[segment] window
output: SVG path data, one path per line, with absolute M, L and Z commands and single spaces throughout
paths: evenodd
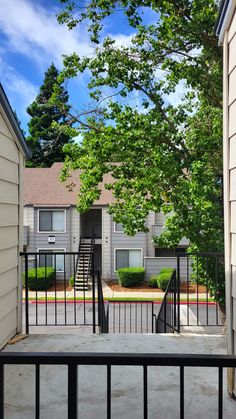
M 114 226 L 115 227 L 114 230 L 116 232 L 124 232 L 124 228 L 122 224 L 120 223 L 116 223 L 115 221 Z
M 65 258 L 63 254 L 61 255 L 53 255 L 53 253 L 59 253 L 59 252 L 63 253 L 65 249 L 41 249 L 40 248 L 39 253 L 48 253 L 45 255 L 46 254 L 39 255 L 39 267 L 55 267 L 57 272 L 64 272 L 65 268 L 64 261 L 65 263 Z
M 65 232 L 65 211 L 63 210 L 39 210 L 39 232 Z
M 117 272 L 117 269 L 124 267 L 138 267 L 142 266 L 141 253 L 141 249 L 116 249 L 115 252 L 115 269 Z

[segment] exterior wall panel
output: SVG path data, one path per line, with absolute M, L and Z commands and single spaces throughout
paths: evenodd
M 104 279 L 110 279 L 111 277 L 111 257 L 112 259 L 111 250 L 111 217 L 108 213 L 106 208 L 102 208 L 102 275 Z
M 22 250 L 21 241 L 21 229 L 22 227 L 20 206 L 21 202 L 20 197 L 22 184 L 21 172 L 24 161 L 24 157 L 20 147 L 1 106 L 0 107 L 0 202 L 0 348 L 18 331 L 20 331 L 20 323 L 18 307 L 21 303 L 21 295 L 20 288 L 21 276 L 19 252 Z

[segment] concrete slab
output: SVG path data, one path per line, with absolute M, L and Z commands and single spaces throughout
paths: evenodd
M 46 352 L 119 352 L 142 353 L 183 353 L 222 354 L 226 353 L 225 336 L 202 335 L 95 335 L 32 335 L 14 345 L 8 345 L 4 351 L 21 352 L 39 351 Z M 195 419 L 200 417 L 208 419 L 217 418 L 217 385 L 218 371 L 213 368 L 185 368 L 185 418 Z M 148 372 L 148 387 L 149 419 L 172 419 L 179 418 L 179 368 L 161 367 L 149 367 Z M 112 367 L 112 419 L 138 419 L 143 417 L 142 403 L 143 397 L 142 380 L 143 372 L 141 367 L 120 367 Z M 6 366 L 5 371 L 5 406 L 6 419 L 32 419 L 34 415 L 34 386 L 35 374 L 34 367 L 28 366 Z M 78 404 L 79 418 L 88 419 L 104 419 L 106 415 L 106 367 L 94 366 L 79 366 L 78 371 Z M 67 418 L 67 368 L 56 366 L 42 366 L 41 371 L 41 419 L 61 419 Z M 224 380 L 224 419 L 231 419 L 236 417 L 236 403 L 229 398 L 225 389 L 225 378 Z

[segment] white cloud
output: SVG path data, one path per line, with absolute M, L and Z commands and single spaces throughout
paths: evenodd
M 10 101 L 12 108 L 17 111 L 17 117 L 21 120 L 23 128 L 27 131 L 27 121 L 29 120 L 29 116 L 26 111 L 27 106 L 34 100 L 38 92 L 38 88 L 34 85 L 0 57 L 0 79 Z
M 53 7 L 49 11 L 33 1 L 27 0 L 0 0 L 0 24 L 1 30 L 7 38 L 7 47 L 11 50 L 25 55 L 37 61 L 41 66 L 45 66 L 49 59 L 59 65 L 61 64 L 61 55 L 76 52 L 81 55 L 85 55 L 91 51 L 87 34 L 78 29 L 73 31 L 69 31 L 66 26 L 58 24 L 56 17 L 57 10 Z

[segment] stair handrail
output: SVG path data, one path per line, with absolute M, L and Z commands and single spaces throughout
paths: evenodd
M 80 238 L 78 247 L 78 251 L 75 267 L 75 275 L 77 272 L 79 261 L 80 252 L 81 246 L 81 240 L 82 240 L 80 235 Z
M 174 269 L 166 289 L 162 302 L 159 313 L 156 318 L 156 324 L 155 333 L 170 333 L 179 332 L 180 328 L 178 310 L 180 302 L 179 299 L 179 285 L 177 284 L 176 269 Z M 170 319 L 167 318 L 170 313 Z M 169 313 L 168 311 L 169 308 Z
M 100 332 L 101 333 L 109 333 L 109 301 L 104 301 L 103 291 L 101 278 L 100 271 L 97 271 L 97 280 L 98 300 L 98 324 Z

